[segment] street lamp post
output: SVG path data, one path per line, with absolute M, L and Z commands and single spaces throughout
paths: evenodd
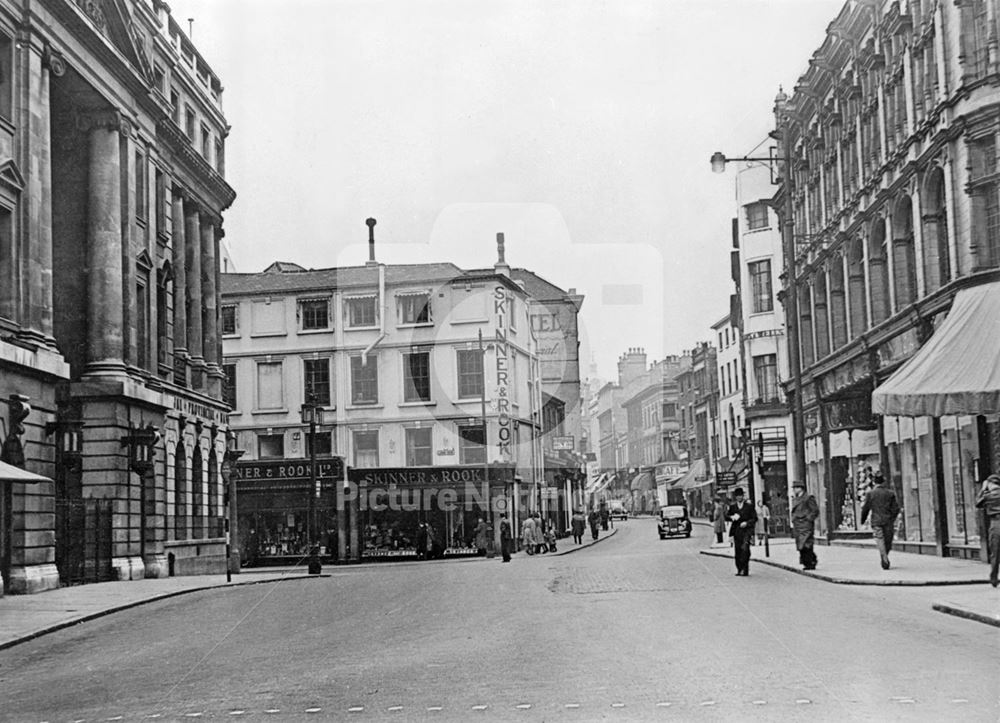
M 804 417 L 802 395 L 802 376 L 800 356 L 798 318 L 798 296 L 795 251 L 791 132 L 791 113 L 787 103 L 787 96 L 780 88 L 774 106 L 777 128 L 777 135 L 782 147 L 780 162 L 784 169 L 780 174 L 783 199 L 783 209 L 781 213 L 782 244 L 786 283 L 786 329 L 790 370 L 793 392 L 793 410 L 792 419 L 797 477 L 804 481 L 806 472 L 804 449 Z M 711 158 L 712 172 L 721 173 L 729 161 L 770 163 L 772 170 L 779 160 L 776 156 L 728 158 L 721 152 L 715 152 Z
M 301 406 L 301 415 L 303 423 L 309 424 L 310 481 L 308 521 L 307 526 L 307 542 L 309 549 L 308 574 L 321 574 L 321 563 L 316 535 L 317 530 L 316 509 L 317 505 L 316 501 L 320 494 L 320 484 L 317 473 L 316 452 L 316 430 L 318 421 L 317 417 L 322 414 L 322 406 L 316 403 L 315 393 L 309 392 L 307 399 Z
M 231 582 L 231 577 L 234 566 L 238 571 L 240 563 L 240 555 L 238 546 L 234 549 L 233 542 L 234 538 L 238 541 L 238 504 L 236 488 L 233 478 L 233 468 L 245 451 L 235 448 L 235 435 L 231 430 L 226 432 L 227 442 L 227 447 L 223 457 L 221 473 L 225 485 L 224 494 L 224 515 L 226 550 L 226 568 L 227 582 Z

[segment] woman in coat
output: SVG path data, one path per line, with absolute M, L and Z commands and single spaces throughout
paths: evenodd
M 547 551 L 545 540 L 545 532 L 543 522 L 539 513 L 533 513 L 534 523 L 534 538 L 535 552 L 541 553 Z
M 713 522 L 713 529 L 715 533 L 717 543 L 722 543 L 724 540 L 724 536 L 726 529 L 726 520 L 725 516 L 726 508 L 722 501 L 717 499 L 715 503 Z
M 481 516 L 478 520 L 475 530 L 475 546 L 479 554 L 482 555 L 486 553 L 488 544 L 487 535 L 487 526 L 483 518 Z
M 523 546 L 528 555 L 534 554 L 535 522 L 532 516 L 528 515 L 524 519 L 522 523 L 521 536 Z
M 586 519 L 582 511 L 578 510 L 573 513 L 571 524 L 572 532 L 575 544 L 582 544 L 582 539 L 586 526 Z

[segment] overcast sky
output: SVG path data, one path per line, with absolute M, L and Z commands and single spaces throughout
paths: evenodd
M 363 263 L 367 257 L 367 216 L 376 217 L 377 257 L 387 263 L 448 260 L 464 268 L 482 268 L 496 261 L 495 233 L 505 232 L 508 262 L 586 296 L 581 317 L 584 376 L 592 358 L 605 379 L 615 378 L 615 361 L 628 347 L 644 347 L 652 360 L 712 338 L 711 326 L 728 312 L 730 221 L 735 212 L 734 173 L 713 175 L 707 162 L 713 150 L 742 155 L 762 143 L 773 126 L 772 105 L 779 86 L 794 86 L 844 0 L 478 0 L 171 0 L 173 15 L 185 29 L 193 17 L 193 40 L 223 82 L 225 111 L 232 130 L 227 142 L 227 178 L 239 196 L 225 217 L 226 239 L 238 271 L 259 271 L 276 259 L 318 268 Z

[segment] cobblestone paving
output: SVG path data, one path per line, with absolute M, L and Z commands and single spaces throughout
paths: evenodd
M 835 586 L 765 566 L 752 566 L 750 578 L 734 578 L 732 562 L 696 554 L 706 539 L 658 541 L 651 520 L 626 522 L 612 539 L 565 557 L 518 555 L 510 565 L 486 561 L 338 570 L 332 578 L 198 593 L 128 610 L 0 652 L 0 720 L 28 721 L 123 720 L 593 720 L 822 720 L 998 720 L 1000 691 L 995 677 L 997 641 L 978 626 L 931 611 L 922 591 Z

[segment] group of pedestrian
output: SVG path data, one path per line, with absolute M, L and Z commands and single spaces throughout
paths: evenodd
M 522 545 L 528 555 L 539 554 L 557 551 L 557 536 L 554 521 L 543 521 L 539 513 L 535 512 L 525 517 L 522 523 L 521 532 Z

